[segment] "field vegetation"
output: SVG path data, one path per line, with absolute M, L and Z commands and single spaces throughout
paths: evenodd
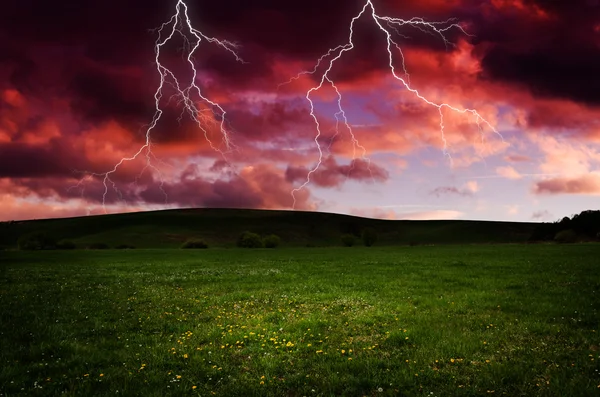
M 169 249 L 17 251 L 0 251 L 0 396 L 30 395 L 259 396 L 480 396 L 484 395 L 583 396 L 597 395 L 600 387 L 600 340 L 599 333 L 600 254 L 599 244 L 540 244 L 466 245 L 381 247 L 380 239 L 372 246 L 341 247 L 337 232 L 337 248 L 280 247 L 276 249 L 213 248 L 197 250 Z

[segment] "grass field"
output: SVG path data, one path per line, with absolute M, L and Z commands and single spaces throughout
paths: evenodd
M 91 395 L 348 396 L 422 395 L 427 396 L 535 395 L 544 396 L 587 396 L 600 394 L 600 338 L 599 334 L 600 282 L 600 244 L 578 245 L 501 245 L 323 248 L 173 250 L 0 252 L 0 395 Z

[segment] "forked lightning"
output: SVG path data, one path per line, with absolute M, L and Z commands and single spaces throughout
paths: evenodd
M 183 0 L 178 0 L 175 14 L 157 29 L 158 37 L 155 43 L 155 65 L 160 77 L 160 82 L 154 95 L 155 101 L 155 112 L 152 120 L 145 132 L 145 143 L 132 157 L 123 157 L 110 171 L 103 173 L 88 173 L 88 177 L 81 180 L 78 185 L 91 176 L 102 177 L 104 189 L 102 200 L 102 204 L 105 214 L 107 210 L 105 205 L 110 183 L 117 194 L 121 197 L 121 194 L 111 176 L 126 162 L 134 160 L 144 153 L 146 157 L 146 164 L 142 173 L 149 167 L 156 171 L 161 181 L 161 191 L 164 183 L 160 170 L 150 162 L 152 157 L 156 160 L 152 152 L 151 132 L 157 125 L 163 113 L 160 103 L 164 93 L 165 84 L 169 84 L 177 91 L 169 100 L 175 99 L 184 105 L 182 117 L 186 110 L 190 117 L 194 120 L 212 149 L 225 155 L 210 139 L 205 123 L 214 122 L 215 118 L 220 121 L 219 125 L 220 131 L 226 150 L 230 149 L 232 145 L 229 133 L 226 127 L 226 112 L 218 103 L 211 100 L 203 95 L 200 88 L 196 83 L 197 71 L 193 61 L 194 54 L 203 40 L 216 45 L 231 53 L 237 61 L 244 63 L 243 59 L 237 54 L 238 44 L 208 36 L 193 27 L 188 14 L 188 8 Z M 183 85 L 172 71 L 160 62 L 161 50 L 176 34 L 181 35 L 185 44 L 184 48 L 187 52 L 186 59 L 192 69 L 192 77 L 187 86 Z M 208 109 L 199 109 L 191 96 L 196 93 L 200 102 L 205 103 Z M 203 115 L 207 111 L 211 112 L 209 116 Z
M 303 71 L 284 84 L 288 84 L 304 75 L 317 75 L 318 68 L 325 69 L 318 76 L 319 83 L 307 91 L 306 98 L 310 105 L 310 114 L 316 126 L 316 134 L 314 139 L 319 153 L 319 157 L 316 165 L 308 171 L 305 182 L 300 186 L 292 190 L 293 206 L 295 208 L 296 200 L 295 194 L 309 184 L 311 175 L 317 171 L 323 159 L 323 152 L 318 140 L 322 133 L 320 124 L 315 113 L 314 105 L 311 94 L 320 89 L 327 83 L 336 91 L 338 110 L 335 115 L 336 119 L 336 135 L 340 132 L 337 128 L 340 115 L 352 139 L 354 151 L 358 146 L 362 151 L 362 156 L 365 161 L 366 149 L 359 144 L 346 117 L 346 114 L 342 106 L 342 95 L 329 74 L 333 67 L 335 62 L 339 60 L 343 54 L 354 48 L 353 38 L 355 22 L 369 10 L 371 18 L 386 38 L 389 66 L 392 76 L 401 83 L 405 88 L 427 104 L 438 109 L 440 116 L 440 128 L 441 138 L 444 144 L 443 153 L 452 159 L 447 151 L 447 143 L 444 132 L 443 108 L 464 114 L 468 113 L 474 116 L 478 127 L 481 127 L 480 123 L 487 125 L 492 131 L 502 137 L 496 129 L 474 109 L 461 109 L 446 103 L 436 103 L 426 98 L 411 86 L 408 73 L 405 65 L 404 54 L 398 42 L 393 38 L 393 34 L 404 37 L 398 29 L 405 26 L 411 27 L 440 38 L 446 46 L 452 45 L 444 34 L 451 29 L 457 29 L 466 35 L 470 35 L 453 19 L 437 22 L 430 22 L 418 17 L 407 20 L 378 15 L 371 0 L 367 0 L 359 13 L 350 22 L 348 43 L 330 49 L 318 59 L 313 69 L 309 71 Z M 394 65 L 393 49 L 397 50 L 400 56 L 403 70 L 403 77 L 399 76 Z

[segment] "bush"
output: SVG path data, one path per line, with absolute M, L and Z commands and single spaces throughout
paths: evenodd
M 246 231 L 240 235 L 237 242 L 237 246 L 243 248 L 263 248 L 263 242 L 261 238 L 258 234 Z
M 181 247 L 183 249 L 204 249 L 208 248 L 208 245 L 204 240 L 200 239 L 187 239 L 189 240 L 185 241 Z
M 365 246 L 369 247 L 373 245 L 377 240 L 377 234 L 375 230 L 375 229 L 368 227 L 369 228 L 365 228 L 362 232 L 362 239 Z
M 577 242 L 578 238 L 577 234 L 574 230 L 570 229 L 566 229 L 568 230 L 563 230 L 559 232 L 555 235 L 554 240 L 558 243 L 573 243 Z
M 77 247 L 76 246 L 72 241 L 68 240 L 62 240 L 56 244 L 56 248 L 60 250 L 67 250 L 74 249 Z
M 355 243 L 355 236 L 351 234 L 343 234 L 341 238 L 342 244 L 347 247 L 352 247 Z
M 18 240 L 18 248 L 21 250 L 47 250 L 56 248 L 56 241 L 52 238 L 48 236 L 45 232 L 41 232 L 34 232 L 21 236 Z
M 89 245 L 88 244 L 87 249 L 107 249 L 110 247 L 105 243 L 93 243 Z
M 115 247 L 117 249 L 135 249 L 135 246 L 127 244 L 122 244 Z
M 281 241 L 280 237 L 274 234 L 270 234 L 272 235 L 267 236 L 263 239 L 263 243 L 266 248 L 275 248 L 279 245 Z

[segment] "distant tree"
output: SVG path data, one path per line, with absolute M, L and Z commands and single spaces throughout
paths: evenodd
M 555 235 L 554 240 L 559 243 L 574 243 L 578 241 L 578 237 L 576 232 L 575 231 L 571 229 L 566 229 L 568 230 L 564 230 L 560 231 Z
M 547 241 L 554 240 L 556 235 L 562 231 L 571 230 L 575 232 L 579 240 L 594 240 L 600 231 L 600 211 L 596 210 L 587 210 L 571 216 L 571 218 L 565 217 L 553 223 L 539 223 L 534 229 L 528 241 Z
M 580 213 L 580 214 L 572 216 L 571 224 L 572 228 L 578 233 L 583 234 L 590 238 L 594 238 L 600 231 L 600 211 L 587 210 Z
M 40 231 L 36 231 L 22 236 L 19 238 L 17 243 L 20 250 L 47 250 L 56 248 L 56 240 L 49 236 L 44 232 Z
M 570 226 L 571 220 L 570 218 L 565 216 L 565 217 L 562 218 L 558 223 L 561 229 L 561 230 L 565 229 Z
M 362 230 L 362 239 L 365 246 L 369 247 L 373 245 L 377 240 L 377 233 L 375 229 L 371 227 L 368 227 Z
M 531 235 L 528 240 L 531 241 L 549 241 L 553 240 L 555 236 L 561 229 L 559 222 L 549 223 L 539 223 L 533 230 Z
M 270 234 L 272 235 L 267 236 L 263 239 L 263 243 L 266 248 L 275 248 L 279 245 L 281 241 L 280 237 L 274 234 Z
M 237 246 L 243 248 L 263 248 L 263 242 L 261 238 L 258 234 L 247 231 L 244 231 L 239 237 L 237 242 Z
M 117 249 L 135 249 L 135 246 L 128 244 L 121 244 L 115 247 Z
M 341 236 L 341 238 L 342 244 L 347 247 L 352 247 L 355 243 L 355 236 L 352 234 L 345 234 Z
M 208 245 L 204 240 L 200 239 L 187 239 L 189 240 L 185 241 L 181 247 L 183 249 L 204 249 L 208 248 Z

